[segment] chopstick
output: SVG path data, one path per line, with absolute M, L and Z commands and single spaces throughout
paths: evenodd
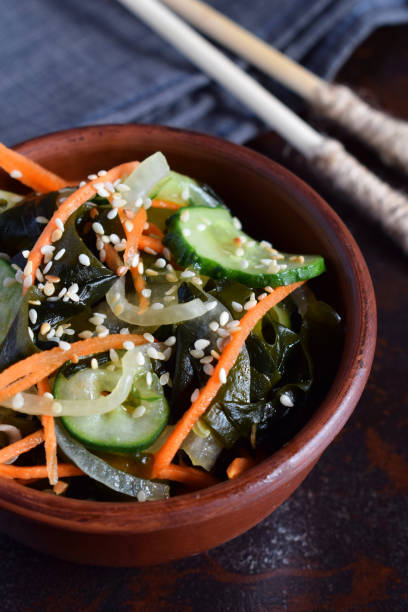
M 336 187 L 342 190 L 370 216 L 378 221 L 388 233 L 408 253 L 408 199 L 375 176 L 347 152 L 339 142 L 322 136 L 205 39 L 157 0 L 120 0 L 122 4 L 139 17 L 166 40 L 172 44 L 195 64 L 234 95 L 257 115 L 272 127 L 308 160 L 313 170 L 318 171 Z
M 338 123 L 377 151 L 386 163 L 396 165 L 408 173 L 408 124 L 404 121 L 395 119 L 371 107 L 367 104 L 346 86 L 328 83 L 277 50 L 200 0 L 161 0 L 203 32 L 248 61 L 305 99 L 321 114 Z

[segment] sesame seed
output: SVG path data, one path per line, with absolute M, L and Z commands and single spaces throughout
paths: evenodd
M 244 249 L 240 248 L 238 248 L 235 252 L 236 256 L 240 257 L 244 256 L 245 253 Z
M 79 263 L 85 266 L 90 266 L 90 259 L 88 255 L 81 253 L 78 258 Z
M 134 227 L 132 222 L 130 221 L 126 221 L 125 223 L 125 227 L 128 232 L 132 232 L 133 228 Z
M 169 381 L 170 374 L 167 372 L 163 374 L 162 374 L 159 379 L 160 385 L 163 386 L 167 385 Z
M 279 264 L 278 265 L 276 261 L 274 261 L 273 260 L 268 269 L 268 272 L 273 274 L 279 272 L 281 268 Z
M 65 329 L 64 333 L 68 335 L 75 335 L 75 330 L 71 329 Z
M 24 288 L 28 288 L 32 286 L 33 282 L 33 279 L 31 274 L 24 278 L 23 284 Z
M 138 351 L 136 355 L 136 363 L 141 366 L 145 364 L 145 358 L 142 352 Z
M 94 222 L 92 225 L 92 227 L 93 231 L 97 234 L 104 235 L 104 229 L 100 222 Z
M 220 358 L 220 354 L 216 351 L 215 350 L 211 350 L 211 356 L 215 357 L 213 358 L 217 360 Z
M 51 327 L 49 323 L 47 322 L 46 322 L 42 324 L 40 328 L 40 334 L 44 336 L 51 330 Z
M 23 256 L 26 260 L 29 257 L 30 253 L 30 251 L 28 250 L 23 250 L 22 253 Z
M 15 169 L 10 172 L 10 176 L 15 179 L 18 179 L 23 177 L 22 172 L 16 169 Z
M 118 276 L 124 276 L 127 272 L 128 271 L 128 267 L 126 266 L 121 266 L 117 268 L 116 272 Z
M 64 225 L 61 219 L 60 218 L 56 218 L 55 221 L 57 228 L 61 230 L 62 231 L 64 231 Z
M 152 303 L 151 308 L 154 310 L 160 310 L 164 308 L 164 305 L 162 303 L 158 302 L 153 304 Z
M 35 276 L 36 276 L 36 278 L 39 282 L 43 282 L 44 281 L 44 277 L 40 269 L 41 268 L 37 268 Z
M 222 327 L 225 326 L 229 319 L 229 314 L 227 313 L 229 312 L 223 311 L 220 316 L 219 319 L 220 324 Z
M 114 307 L 113 311 L 115 315 L 115 316 L 119 317 L 123 312 L 124 311 L 124 307 L 123 304 L 119 303 L 117 303 Z
M 59 347 L 64 351 L 66 351 L 70 349 L 71 347 L 70 343 L 69 343 L 65 341 L 60 341 L 59 343 Z
M 102 248 L 99 252 L 99 258 L 102 263 L 105 261 L 106 257 L 106 251 L 103 249 Z
M 219 372 L 219 379 L 222 384 L 225 384 L 227 380 L 226 372 L 224 368 L 221 368 Z
M 146 407 L 142 405 L 139 405 L 133 412 L 133 418 L 139 418 L 143 416 L 146 412 Z
M 49 220 L 46 217 L 42 216 L 37 216 L 35 220 L 38 224 L 42 224 L 44 225 L 48 224 Z
M 242 269 L 246 269 L 249 267 L 249 263 L 248 260 L 244 259 L 240 262 L 240 265 Z
M 192 394 L 190 400 L 191 398 L 191 402 L 195 402 L 198 398 L 200 394 L 200 391 L 197 387 Z
M 63 410 L 61 403 L 57 402 L 53 402 L 52 408 L 52 412 L 54 415 L 58 415 L 62 413 L 62 408 Z
M 30 309 L 28 313 L 29 315 L 30 322 L 34 325 L 35 325 L 37 321 L 38 315 L 37 311 L 34 309 Z
M 155 250 L 147 246 L 145 246 L 144 249 L 145 252 L 149 254 L 154 255 L 154 256 L 158 254 Z
M 212 310 L 217 306 L 217 302 L 215 301 L 211 301 L 206 303 L 206 308 L 207 312 Z
M 199 231 L 205 231 L 206 227 L 206 224 L 202 223 L 200 224 L 198 224 L 196 228 Z
M 202 338 L 204 339 L 199 339 L 195 341 L 194 345 L 195 349 L 200 350 L 202 350 L 206 348 L 210 345 L 210 341 L 207 339 L 206 339 Z
M 159 273 L 157 271 L 150 268 L 149 268 L 145 270 L 145 274 L 150 277 L 155 277 L 159 275 Z
M 34 335 L 33 331 L 29 326 L 28 329 L 28 333 L 32 342 L 34 341 Z
M 107 171 L 102 169 L 103 170 L 98 171 L 98 173 L 97 173 L 99 177 L 104 176 L 107 174 Z
M 155 265 L 158 268 L 165 268 L 166 264 L 166 260 L 163 258 L 158 258 L 155 262 L 154 266 Z
M 226 327 L 230 330 L 239 326 L 240 325 L 240 321 L 238 320 L 233 320 L 229 322 Z
M 50 392 L 45 392 L 43 395 L 44 398 L 48 399 L 53 400 L 54 398 L 53 394 Z
M 131 350 L 135 348 L 135 344 L 131 341 L 125 341 L 123 344 L 123 348 L 126 350 Z
M 109 220 L 113 220 L 117 215 L 118 213 L 118 209 L 116 208 L 114 208 L 107 213 L 107 217 Z
M 213 374 L 214 368 L 211 364 L 208 363 L 204 365 L 203 369 L 204 373 L 210 376 Z
M 260 294 L 257 299 L 259 300 L 257 301 L 261 301 L 266 297 L 267 297 L 268 294 L 265 292 L 261 294 Z
M 97 175 L 95 174 L 89 174 L 87 178 L 91 181 L 97 179 Z
M 263 265 L 268 266 L 271 264 L 273 260 L 271 259 L 265 258 L 267 259 L 262 259 L 260 260 Z
M 140 490 L 136 495 L 138 502 L 140 502 L 142 503 L 146 501 L 147 497 L 147 496 L 145 492 L 146 491 Z
M 200 349 L 191 349 L 190 352 L 191 356 L 196 359 L 201 359 L 203 356 L 204 358 L 204 351 Z
M 184 228 L 182 231 L 183 236 L 187 237 L 191 235 L 191 230 L 187 228 Z
M 91 368 L 95 370 L 99 368 L 98 362 L 96 358 L 92 358 L 91 361 Z
M 178 280 L 177 276 L 173 273 L 170 272 L 165 275 L 165 279 L 169 282 L 177 282 Z
M 50 330 L 46 337 L 47 337 L 47 340 L 51 340 L 55 335 L 55 331 L 54 329 L 50 329 Z
M 86 184 L 86 180 L 85 182 L 84 180 L 79 183 L 79 188 L 81 188 L 85 186 Z
M 72 295 L 77 293 L 79 289 L 79 287 L 77 283 L 73 283 L 70 287 L 69 286 L 68 293 Z
M 102 325 L 104 322 L 105 318 L 103 315 L 99 314 L 94 314 L 93 316 L 88 319 L 88 321 L 92 324 L 96 326 Z
M 186 271 L 181 272 L 180 276 L 183 278 L 193 278 L 195 276 L 195 272 L 188 270 L 184 270 Z
M 21 409 L 24 405 L 24 398 L 22 394 L 23 393 L 17 393 L 12 399 L 12 407 L 15 409 Z
M 149 333 L 144 333 L 143 336 L 147 342 L 152 343 L 155 341 L 155 340 L 153 335 Z
M 228 331 L 223 328 L 218 328 L 216 332 L 218 336 L 220 336 L 222 338 L 226 338 L 230 335 Z
M 58 294 L 58 297 L 59 299 L 63 297 L 67 292 L 67 288 L 63 287 L 65 288 L 62 288 Z
M 28 261 L 24 269 L 24 275 L 26 275 L 26 276 L 32 273 L 33 267 L 33 265 L 31 261 Z
M 189 220 L 190 216 L 190 214 L 188 210 L 184 210 L 180 216 L 180 220 L 183 222 L 185 222 Z
M 140 260 L 140 256 L 138 252 L 137 254 L 133 256 L 131 263 L 131 267 L 134 268 L 136 268 L 138 265 Z
M 165 345 L 170 347 L 175 345 L 176 343 L 176 337 L 174 336 L 170 336 L 164 343 Z
M 97 335 L 102 338 L 107 336 L 108 334 L 109 336 L 109 329 L 105 328 L 104 329 L 98 332 Z
M 280 395 L 280 403 L 286 407 L 293 407 L 294 405 L 293 397 L 291 393 L 287 392 L 284 393 Z
M 248 311 L 249 310 L 256 306 L 257 302 L 256 300 L 250 300 L 246 302 L 244 306 L 244 309 Z
M 59 241 L 61 238 L 63 234 L 63 232 L 59 229 L 57 229 L 53 231 L 51 238 L 51 240 L 53 243 Z
M 66 251 L 66 249 L 64 248 L 58 251 L 54 258 L 56 260 L 60 260 L 64 255 Z
M 144 270 L 144 267 L 143 262 L 140 262 L 138 265 L 138 272 L 139 274 L 143 274 Z
M 151 290 L 146 288 L 141 291 L 142 296 L 148 298 L 151 296 Z
M 238 230 L 242 229 L 242 225 L 240 221 L 237 217 L 233 217 L 233 223 L 236 229 L 238 229 Z
M 51 261 L 49 262 L 48 262 L 44 268 L 43 273 L 45 276 L 49 272 L 53 264 L 53 262 Z M 44 280 L 43 278 L 42 281 Z
M 162 353 L 165 361 L 166 361 L 171 357 L 172 353 L 172 349 L 171 347 L 167 347 Z
M 212 355 L 208 355 L 199 360 L 201 364 L 208 364 L 212 362 L 214 358 Z
M 146 375 L 146 382 L 149 387 L 151 386 L 153 379 L 152 374 L 149 370 Z
M 260 245 L 265 248 L 271 248 L 272 246 L 273 245 L 269 242 L 264 240 L 260 242 Z
M 209 329 L 210 327 L 211 331 L 215 332 L 217 331 L 219 327 L 219 323 L 216 321 L 211 321 L 209 324 Z
M 93 336 L 93 332 L 89 330 L 85 330 L 81 332 L 77 335 L 82 339 L 87 339 Z
M 236 312 L 242 312 L 243 310 L 243 305 L 235 301 L 233 301 L 231 305 L 233 310 Z

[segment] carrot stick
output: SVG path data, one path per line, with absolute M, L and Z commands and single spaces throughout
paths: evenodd
M 104 245 L 105 254 L 106 252 L 105 263 L 113 272 L 119 276 L 123 276 L 128 271 L 128 267 L 124 265 L 124 264 L 118 252 L 114 248 L 111 244 L 108 243 Z
M 247 470 L 255 465 L 255 461 L 249 457 L 236 457 L 230 464 L 227 469 L 226 472 L 229 479 L 232 479 L 238 476 Z
M 201 391 L 198 397 L 184 414 L 164 444 L 155 455 L 152 473 L 152 477 L 160 477 L 163 469 L 168 467 L 182 443 L 198 419 L 203 415 L 214 398 L 236 360 L 248 336 L 258 321 L 274 306 L 285 298 L 305 281 L 301 281 L 287 286 L 278 287 L 270 294 L 260 301 L 240 319 L 240 330 L 235 333 L 219 359 L 213 373 Z
M 4 144 L 0 143 L 0 167 L 17 179 L 22 183 L 36 191 L 43 193 L 61 189 L 67 185 L 67 181 L 47 170 L 38 164 L 26 157 L 6 147 Z
M 126 264 L 130 265 L 134 257 L 138 252 L 140 239 L 142 235 L 147 218 L 146 208 L 141 207 L 133 219 L 128 219 L 124 210 L 119 210 L 119 215 L 126 237 L 127 242 L 124 256 L 124 260 Z
M 78 189 L 67 198 L 55 212 L 36 242 L 30 253 L 25 270 L 30 270 L 30 272 L 25 274 L 23 285 L 23 290 L 25 293 L 31 285 L 43 257 L 42 248 L 51 244 L 53 240 L 53 233 L 59 230 L 57 219 L 64 224 L 71 215 L 83 204 L 94 197 L 97 191 L 95 184 L 103 182 L 113 182 L 125 174 L 130 174 L 137 166 L 139 162 L 128 162 L 115 167 L 108 171 L 107 174 L 91 181 L 84 186 Z
M 41 422 L 44 429 L 44 442 L 46 458 L 46 462 L 48 474 L 48 478 L 51 485 L 56 485 L 58 481 L 58 470 L 57 447 L 57 443 L 55 429 L 54 417 L 46 415 L 41 415 Z M 51 393 L 51 389 L 47 378 L 45 378 L 39 382 L 37 386 L 39 393 L 42 397 L 46 393 Z
M 146 248 L 152 249 L 153 250 L 157 253 L 162 253 L 164 249 L 164 246 L 161 240 L 153 237 L 149 236 L 142 235 L 140 239 L 139 246 L 141 250 L 146 250 Z
M 174 481 L 188 485 L 196 489 L 209 487 L 219 482 L 216 478 L 209 474 L 201 471 L 192 467 L 170 464 L 160 472 L 160 478 Z
M 151 207 L 154 208 L 166 209 L 173 210 L 177 210 L 185 205 L 174 202 L 156 199 L 153 199 L 152 202 Z
M 28 467 L 9 465 L 0 465 L 0 476 L 10 479 L 20 479 L 24 480 L 31 479 L 40 479 L 47 478 L 48 475 L 47 466 L 34 466 Z M 61 477 L 80 476 L 84 473 L 78 468 L 71 464 L 59 464 L 58 469 L 58 476 Z
M 22 360 L 4 370 L 0 374 L 0 401 L 4 400 L 39 383 L 43 378 L 48 376 L 68 361 L 96 353 L 104 352 L 112 348 L 117 349 L 123 348 L 124 341 L 131 341 L 136 345 L 146 344 L 144 336 L 132 334 L 114 334 L 103 337 L 95 337 L 72 343 L 69 350 L 64 351 L 59 347 L 37 353 Z
M 29 451 L 34 448 L 40 444 L 44 441 L 44 437 L 43 430 L 41 429 L 5 447 L 0 450 L 0 464 L 5 463 L 24 453 Z
M 143 233 L 148 235 L 152 234 L 160 239 L 164 237 L 164 233 L 154 224 L 150 222 L 148 222 L 148 226 L 144 231 Z

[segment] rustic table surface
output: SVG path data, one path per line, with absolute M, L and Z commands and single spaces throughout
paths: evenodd
M 259 525 L 235 540 L 205 554 L 163 566 L 140 569 L 110 569 L 77 566 L 40 555 L 0 535 L 0 608 L 3 612 L 28 610 L 59 611 L 161 610 L 226 612 L 338 610 L 347 611 L 408 610 L 408 455 L 407 446 L 408 294 L 406 261 L 396 247 L 350 205 L 308 174 L 301 162 L 275 135 L 268 133 L 251 142 L 252 146 L 284 164 L 308 180 L 337 210 L 358 241 L 372 273 L 379 307 L 379 331 L 377 353 L 370 381 L 352 418 L 321 459 L 312 473 L 290 499 Z M 408 90 L 408 26 L 379 30 L 357 51 L 339 75 L 339 80 L 355 87 L 364 98 L 408 120 L 407 94 Z M 378 172 L 397 185 L 404 186 L 403 177 L 385 169 L 363 148 L 348 140 L 347 145 Z M 322 129 L 335 134 L 331 127 L 310 117 Z

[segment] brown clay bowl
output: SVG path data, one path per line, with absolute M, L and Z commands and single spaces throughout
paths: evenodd
M 358 402 L 368 377 L 374 353 L 376 333 L 376 305 L 370 276 L 360 251 L 350 233 L 330 207 L 308 186 L 284 168 L 251 150 L 205 135 L 155 126 L 115 125 L 74 129 L 44 136 L 21 144 L 15 148 L 68 179 L 81 179 L 98 169 L 110 167 L 128 160 L 141 159 L 157 150 L 163 151 L 174 169 L 202 180 L 211 185 L 240 217 L 249 231 L 261 238 L 270 239 L 281 249 L 324 254 L 329 270 L 319 282 L 319 296 L 334 305 L 343 315 L 347 328 L 344 349 L 336 376 L 326 397 L 307 424 L 286 446 L 240 477 L 196 493 L 185 494 L 168 500 L 139 504 L 134 502 L 114 503 L 83 501 L 61 498 L 26 488 L 14 482 L 0 479 L 0 528 L 10 536 L 34 548 L 74 562 L 114 566 L 131 566 L 163 562 L 197 553 L 218 545 L 244 532 L 266 517 L 298 487 L 347 420 Z M 0 188 L 17 188 L 4 173 L 0 178 Z

